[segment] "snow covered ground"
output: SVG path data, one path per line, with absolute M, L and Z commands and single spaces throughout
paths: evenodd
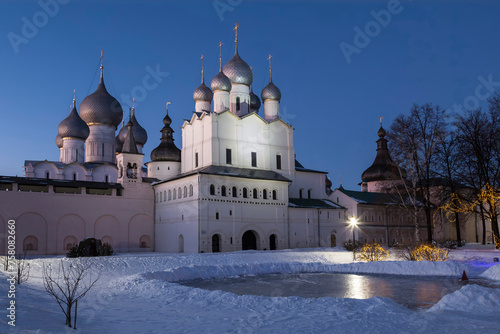
M 180 285 L 174 281 L 187 279 L 272 273 L 325 272 L 380 273 L 410 275 L 433 275 L 461 277 L 463 269 L 472 277 L 480 277 L 500 283 L 500 265 L 494 265 L 493 258 L 500 257 L 500 253 L 492 250 L 478 250 L 454 251 L 453 261 L 435 263 L 392 261 L 373 263 L 352 263 L 352 253 L 337 249 L 308 249 L 310 250 L 257 251 L 211 254 L 119 254 L 118 256 L 76 260 L 90 263 L 92 273 L 101 275 L 98 285 L 92 289 L 78 305 L 77 331 L 64 327 L 64 316 L 54 300 L 44 292 L 42 277 L 42 264 L 55 266 L 60 261 L 76 261 L 60 257 L 41 258 L 30 260 L 31 276 L 28 282 L 16 287 L 16 328 L 7 325 L 8 290 L 7 275 L 0 271 L 0 332 L 27 333 L 500 333 L 500 289 L 469 285 L 446 296 L 430 309 L 417 311 L 409 310 L 387 298 L 354 299 L 320 298 L 242 296 L 220 291 L 208 291 Z

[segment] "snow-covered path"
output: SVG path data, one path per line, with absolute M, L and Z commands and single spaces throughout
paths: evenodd
M 281 297 L 242 296 L 220 291 L 209 291 L 184 286 L 171 282 L 188 278 L 229 276 L 258 273 L 315 271 L 365 273 L 386 273 L 412 275 L 440 275 L 460 277 L 463 269 L 472 270 L 466 263 L 449 261 L 437 263 L 392 261 L 376 263 L 351 263 L 352 253 L 339 250 L 310 250 L 306 251 L 244 252 L 216 254 L 165 254 L 121 255 L 105 258 L 81 259 L 92 262 L 92 271 L 101 272 L 99 284 L 79 303 L 77 331 L 65 329 L 64 317 L 57 305 L 44 291 L 41 275 L 42 264 L 57 263 L 62 258 L 46 258 L 31 260 L 31 279 L 20 286 L 16 297 L 17 315 L 15 330 L 8 325 L 4 313 L 0 318 L 0 332 L 41 333 L 214 333 L 351 333 L 357 332 L 374 333 L 499 333 L 500 290 L 469 285 L 445 297 L 428 311 L 411 311 L 387 298 L 354 299 Z M 500 266 L 489 265 L 477 266 L 472 271 L 478 274 L 485 270 L 484 277 L 500 281 Z M 5 274 L 1 273 L 0 283 L 1 309 L 5 310 L 7 306 Z

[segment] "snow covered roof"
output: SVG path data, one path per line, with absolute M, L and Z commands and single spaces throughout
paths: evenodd
M 109 189 L 114 188 L 119 189 L 123 189 L 122 184 L 118 183 L 110 183 L 102 182 L 86 181 L 64 180 L 60 180 L 40 178 L 17 177 L 11 176 L 0 176 L 0 184 L 7 183 L 16 183 L 24 185 L 50 185 L 64 187 L 82 187 L 102 189 Z
M 314 199 L 294 198 L 290 198 L 289 201 L 289 207 L 304 208 L 310 208 L 333 209 L 345 209 L 344 207 L 329 200 L 321 199 Z
M 256 179 L 265 180 L 279 181 L 286 182 L 292 182 L 292 181 L 280 174 L 276 172 L 270 170 L 266 170 L 246 168 L 241 168 L 225 166 L 209 165 L 211 166 L 204 167 L 185 173 L 183 173 L 175 177 L 157 182 L 153 183 L 153 185 L 159 184 L 170 181 L 193 175 L 197 174 L 218 175 L 230 176 L 235 177 Z

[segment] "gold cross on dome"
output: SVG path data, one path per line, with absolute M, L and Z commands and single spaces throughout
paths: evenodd
M 382 128 L 382 121 L 383 117 L 380 117 L 380 125 Z
M 171 102 L 166 102 L 166 106 L 167 116 L 168 114 L 168 107 L 170 103 L 171 105 Z
M 235 42 L 237 42 L 238 31 L 238 27 L 239 27 L 238 23 L 236 21 L 235 26 L 233 29 L 235 32 Z
M 100 54 L 101 64 L 101 68 L 103 65 L 103 51 L 102 49 Z

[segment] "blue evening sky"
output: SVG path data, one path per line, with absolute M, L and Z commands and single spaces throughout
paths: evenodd
M 194 107 L 192 92 L 200 83 L 200 55 L 204 53 L 206 84 L 218 71 L 218 42 L 223 41 L 223 64 L 234 54 L 233 24 L 239 23 L 239 54 L 254 70 L 254 90 L 258 95 L 268 81 L 267 54 L 273 54 L 273 80 L 282 92 L 280 111 L 283 119 L 295 126 L 294 141 L 297 159 L 307 168 L 324 170 L 326 166 L 335 188 L 341 174 L 344 187 L 357 190 L 362 172 L 372 164 L 375 154 L 379 117 L 383 116 L 386 129 L 398 114 L 408 112 L 413 103 L 431 102 L 449 110 L 455 105 L 484 106 L 491 91 L 500 89 L 500 3 L 496 1 L 384 1 L 252 1 L 231 0 L 181 1 L 79 1 L 59 0 L 59 9 L 52 6 L 56 0 L 37 1 L 1 1 L 0 6 L 0 158 L 0 175 L 23 175 L 24 160 L 59 160 L 59 152 L 54 142 L 59 122 L 67 116 L 75 88 L 77 105 L 97 87 L 100 49 L 104 49 L 105 80 L 109 92 L 120 101 L 126 114 L 133 92 L 137 96 L 136 111 L 138 121 L 148 132 L 149 138 L 144 150 L 146 163 L 152 150 L 158 145 L 166 101 L 171 101 L 170 111 L 177 146 L 181 147 L 181 127 L 183 119 L 190 118 Z M 158 76 L 160 82 L 148 81 L 147 90 L 143 82 L 150 70 L 169 73 Z M 357 35 L 367 29 L 369 41 Z M 41 4 L 51 4 L 46 15 Z M 377 24 L 373 13 L 381 13 Z

